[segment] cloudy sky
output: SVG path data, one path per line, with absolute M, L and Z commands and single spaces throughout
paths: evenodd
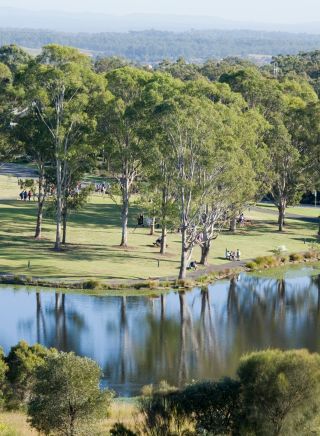
M 320 21 L 320 0 L 201 0 L 89 0 L 14 0 L 0 0 L 0 7 L 14 7 L 27 9 L 73 11 L 82 12 L 90 11 L 111 14 L 126 14 L 137 13 L 195 15 L 200 15 L 220 17 L 230 20 L 256 22 L 283 23 L 292 23 Z

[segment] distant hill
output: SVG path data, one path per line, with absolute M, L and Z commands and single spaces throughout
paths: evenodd
M 152 29 L 164 31 L 176 31 L 180 32 L 187 31 L 191 29 L 200 30 L 214 29 L 227 30 L 249 30 L 278 31 L 294 33 L 299 33 L 320 34 L 320 22 L 293 24 L 273 24 L 263 23 L 241 22 L 233 21 L 211 16 L 197 16 L 161 14 L 132 14 L 119 16 L 86 12 L 88 13 L 69 13 L 58 11 L 32 11 L 24 9 L 4 7 L 0 7 L 0 27 L 46 29 L 67 32 L 115 32 L 142 31 L 148 29 Z
M 202 62 L 209 58 L 223 58 L 229 56 L 236 56 L 263 59 L 267 59 L 274 55 L 283 54 L 295 54 L 301 51 L 308 51 L 320 49 L 320 35 L 295 34 L 275 32 L 269 32 L 242 30 L 232 31 L 221 30 L 177 32 L 145 31 L 121 33 L 110 32 L 104 33 L 67 33 L 42 30 L 14 29 L 0 29 L 0 45 L 15 43 L 15 44 L 32 49 L 38 49 L 49 43 L 55 43 L 73 46 L 90 52 L 95 56 L 101 55 L 112 56 L 122 56 L 134 61 L 140 62 L 155 63 L 165 59 L 175 60 L 180 57 L 184 57 L 187 61 Z

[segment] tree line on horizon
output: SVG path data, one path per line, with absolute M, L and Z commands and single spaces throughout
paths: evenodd
M 100 55 L 105 56 L 121 56 L 137 62 L 157 63 L 163 59 L 168 59 L 172 61 L 182 56 L 188 60 L 202 63 L 211 58 L 221 59 L 230 56 L 238 56 L 245 57 L 251 55 L 275 56 L 281 53 L 293 55 L 302 52 L 320 49 L 320 35 L 302 34 L 246 30 L 193 30 L 181 32 L 150 30 L 125 32 L 77 33 L 70 33 L 46 30 L 28 29 L 6 29 L 0 29 L 0 45 L 15 44 L 32 49 L 41 49 L 41 47 L 52 43 L 75 47 L 79 49 L 90 50 L 94 56 Z
M 40 239 L 43 208 L 53 185 L 56 228 L 55 248 L 58 252 L 66 241 L 61 232 L 66 229 L 72 194 L 80 180 L 98 166 L 105 165 L 112 180 L 111 197 L 121 203 L 121 247 L 128 246 L 128 223 L 130 203 L 137 193 L 152 219 L 158 219 L 162 234 L 160 252 L 165 253 L 168 228 L 179 229 L 181 237 L 181 256 L 179 279 L 185 279 L 187 266 L 196 245 L 201 247 L 201 264 L 207 264 L 212 243 L 227 224 L 234 230 L 238 215 L 248 206 L 269 193 L 279 211 L 279 231 L 284 231 L 286 206 L 298 203 L 304 193 L 319 186 L 320 154 L 320 106 L 315 78 L 290 69 L 258 68 L 248 62 L 233 58 L 218 62 L 212 61 L 200 66 L 186 63 L 183 59 L 173 62 L 163 61 L 155 71 L 130 65 L 122 58 L 102 58 L 93 63 L 89 57 L 70 47 L 48 44 L 36 58 L 15 46 L 3 46 L 0 50 L 0 103 L 1 151 L 3 159 L 12 159 L 18 154 L 37 164 L 38 172 L 38 210 L 35 237 Z

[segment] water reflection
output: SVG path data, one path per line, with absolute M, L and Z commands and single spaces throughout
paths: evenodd
M 300 277 L 277 280 L 270 278 L 259 278 L 243 274 L 237 278 L 210 286 L 208 290 L 196 289 L 190 292 L 172 293 L 156 298 L 134 297 L 101 297 L 43 292 L 31 292 L 24 288 L 2 287 L 0 293 L 0 342 L 6 352 L 22 338 L 30 343 L 39 342 L 45 345 L 91 357 L 101 365 L 105 375 L 104 382 L 122 395 L 135 395 L 143 385 L 166 379 L 175 386 L 196 379 L 218 378 L 224 375 L 234 375 L 241 355 L 247 351 L 270 347 L 291 348 L 307 348 L 312 351 L 320 351 L 320 276 L 309 277 L 301 273 Z

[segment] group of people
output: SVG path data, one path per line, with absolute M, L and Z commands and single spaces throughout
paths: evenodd
M 95 192 L 97 193 L 106 194 L 109 188 L 109 185 L 107 183 L 103 182 L 104 183 L 96 183 L 95 186 Z
M 32 195 L 33 197 L 33 194 L 31 190 L 28 191 L 26 190 L 20 192 L 19 196 L 22 201 L 25 201 L 29 200 L 30 202 Z
M 227 249 L 226 249 L 225 253 L 225 257 L 227 260 L 234 261 L 240 261 L 241 255 L 241 253 L 239 249 L 238 249 L 235 251 L 231 251 Z

